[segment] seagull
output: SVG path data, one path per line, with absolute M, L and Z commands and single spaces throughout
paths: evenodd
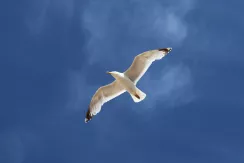
M 144 92 L 143 92 L 138 88 L 136 86 L 138 82 L 148 69 L 152 63 L 156 60 L 160 60 L 168 54 L 172 49 L 171 47 L 167 47 L 169 48 L 164 48 L 153 50 L 149 50 L 140 54 L 135 57 L 133 62 L 129 68 L 123 73 L 122 73 L 115 71 L 110 71 L 112 72 L 107 71 L 107 73 L 113 76 L 115 80 L 111 83 L 107 85 L 101 87 L 96 91 L 91 100 L 87 113 L 86 112 L 85 123 L 86 123 L 92 119 L 96 114 L 100 112 L 103 105 L 107 102 L 119 96 L 125 92 L 127 91 L 131 96 L 134 102 L 136 103 L 140 102 L 145 99 L 146 95 Z

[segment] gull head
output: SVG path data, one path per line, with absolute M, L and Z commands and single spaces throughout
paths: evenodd
M 106 73 L 111 75 L 115 78 L 122 76 L 121 75 L 121 73 L 116 71 L 107 71 Z
M 167 54 L 173 49 L 170 47 L 166 48 L 162 48 L 157 50 L 164 52 L 166 54 Z
M 119 72 L 115 71 L 108 71 L 105 73 L 110 74 L 112 75 L 113 74 L 121 74 Z

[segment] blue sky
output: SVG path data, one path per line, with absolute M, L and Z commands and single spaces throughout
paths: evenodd
M 244 4 L 241 0 L 232 1 L 222 0 L 209 1 L 189 0 L 120 0 L 116 1 L 108 0 L 104 1 L 56 0 L 25 0 L 2 2 L 1 9 L 1 49 L 0 70 L 1 74 L 0 91 L 1 100 L 0 107 L 0 163 L 67 163 L 94 162 L 141 163 L 156 162 L 179 163 L 244 163 L 244 157 L 244 122 L 243 118 L 244 112 L 244 82 L 243 29 L 244 25 L 243 16 L 244 12 L 242 8 Z M 84 114 L 88 107 L 91 98 L 97 88 L 110 82 L 114 79 L 104 72 L 114 70 L 122 72 L 132 63 L 134 56 L 144 51 L 164 47 L 173 47 L 172 52 L 162 60 L 154 63 L 138 84 L 139 88 L 147 94 L 147 98 L 141 103 L 134 103 L 130 96 L 126 93 L 104 105 L 103 110 L 88 124 L 84 123 Z

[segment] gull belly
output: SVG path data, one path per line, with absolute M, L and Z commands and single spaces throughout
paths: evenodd
M 116 79 L 121 86 L 128 92 L 131 94 L 135 94 L 136 90 L 136 86 L 135 85 L 127 76 L 122 73 L 118 76 L 116 76 Z

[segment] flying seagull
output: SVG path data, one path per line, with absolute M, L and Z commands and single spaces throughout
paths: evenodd
M 92 119 L 95 115 L 101 111 L 101 108 L 103 104 L 111 100 L 127 91 L 131 96 L 134 102 L 139 102 L 145 99 L 146 95 L 146 94 L 136 87 L 136 84 L 145 73 L 153 62 L 156 60 L 160 60 L 161 59 L 169 53 L 172 49 L 173 48 L 161 48 L 163 49 L 150 50 L 142 53 L 136 56 L 131 66 L 123 73 L 122 73 L 115 71 L 107 72 L 107 73 L 112 75 L 115 79 L 113 82 L 107 85 L 101 87 L 96 91 L 91 100 L 87 113 L 86 112 L 85 123 L 86 123 Z

